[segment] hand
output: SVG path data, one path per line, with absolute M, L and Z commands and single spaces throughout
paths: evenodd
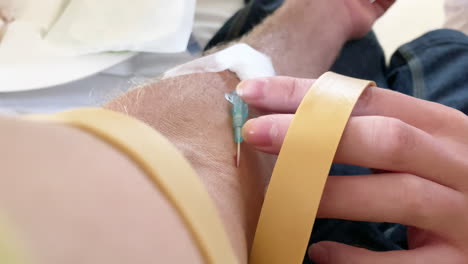
M 375 252 L 332 242 L 321 242 L 312 246 L 309 252 L 310 257 L 319 264 L 338 264 L 342 263 L 381 264 L 393 263 L 412 264 L 439 263 L 468 263 L 468 116 L 458 111 L 438 104 L 417 99 L 391 91 L 372 87 L 367 90 L 360 99 L 347 126 L 335 157 L 335 162 L 355 165 L 384 170 L 388 173 L 347 177 L 329 177 L 317 217 L 364 221 L 400 223 L 409 226 L 408 240 L 410 251 Z M 294 113 L 314 80 L 273 77 L 243 82 L 239 88 L 239 92 L 249 105 L 268 111 L 282 114 L 276 114 L 264 116 L 251 120 L 246 124 L 243 131 L 246 142 L 265 152 L 278 153 Z
M 372 28 L 375 21 L 379 18 L 394 4 L 396 0 L 376 0 L 373 4 L 368 0 L 345 0 L 343 1 L 339 1 L 342 5 L 346 6 L 347 13 L 352 30 L 351 31 L 351 38 L 356 39 L 360 38 L 367 34 Z
M 305 14 L 303 22 L 307 23 L 307 15 L 314 12 L 310 10 L 320 10 L 326 16 L 331 16 L 334 22 L 343 27 L 347 27 L 348 39 L 357 39 L 362 37 L 370 31 L 375 21 L 380 17 L 394 4 L 396 0 L 376 0 L 373 4 L 368 0 L 304 0 L 300 1 L 294 0 L 285 1 L 285 8 L 286 8 L 297 13 L 292 17 L 296 17 L 301 14 Z M 329 11 L 332 13 L 327 13 Z

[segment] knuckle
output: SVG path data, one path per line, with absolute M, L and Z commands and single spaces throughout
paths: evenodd
M 373 127 L 375 128 L 373 142 L 378 148 L 383 158 L 393 165 L 403 165 L 408 159 L 407 154 L 410 149 L 414 147 L 415 143 L 415 136 L 411 127 L 399 119 L 382 117 L 375 119 Z
M 301 85 L 298 79 L 297 78 L 293 78 L 291 84 L 286 90 L 285 99 L 287 103 L 293 104 L 297 104 L 298 99 L 297 96 L 297 90 L 298 90 L 300 85 Z
M 285 97 L 287 101 L 292 101 L 294 98 L 295 92 L 297 88 L 298 84 L 297 78 L 296 80 L 294 77 L 291 84 L 286 91 L 286 95 Z
M 432 134 L 454 133 L 450 131 L 458 130 L 461 128 L 468 128 L 468 116 L 461 111 L 456 109 L 444 106 L 440 112 L 440 113 L 435 119 L 434 124 L 438 125 L 431 127 L 429 132 Z
M 286 104 L 292 106 L 299 106 L 303 98 L 303 94 L 301 92 L 305 89 L 303 88 L 308 86 L 308 84 L 309 80 L 296 78 L 292 78 L 288 80 L 287 85 L 285 85 L 283 92 L 283 99 Z
M 404 212 L 404 217 L 406 224 L 416 224 L 423 225 L 429 221 L 427 220 L 431 218 L 433 210 L 431 209 L 430 200 L 435 198 L 433 197 L 429 197 L 426 181 L 416 176 L 407 174 L 408 175 L 401 175 L 399 180 L 401 185 L 400 192 L 400 199 L 405 203 Z
M 467 204 L 466 200 L 460 196 L 458 192 L 434 183 L 418 176 L 409 174 L 400 174 L 397 180 L 400 186 L 397 191 L 399 202 L 402 206 L 402 224 L 411 225 L 430 230 L 437 230 L 444 225 L 447 217 L 457 219 L 453 221 L 453 225 L 465 226 L 468 215 L 465 213 Z

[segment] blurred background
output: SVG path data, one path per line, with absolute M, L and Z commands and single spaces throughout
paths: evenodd
M 414 39 L 419 36 L 431 30 L 440 28 L 444 21 L 444 0 L 399 0 L 382 18 L 378 20 L 374 28 L 379 39 L 385 51 L 387 59 L 389 58 L 398 47 L 403 44 Z M 394 34 L 394 32 L 398 32 L 398 34 Z

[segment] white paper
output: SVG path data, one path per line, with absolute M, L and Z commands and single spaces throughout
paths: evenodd
M 56 53 L 44 40 L 44 35 L 62 12 L 68 0 L 10 0 L 10 2 L 4 0 L 0 0 L 1 2 L 9 11 L 13 21 L 9 24 L 6 32 L 0 44 L 0 64 L 13 64 L 29 62 L 37 62 L 41 59 L 48 59 Z
M 19 17 L 18 16 L 23 10 L 24 2 L 27 0 L 0 0 L 0 43 L 5 33 L 9 22 L 12 22 L 15 18 Z
M 43 40 L 41 32 L 39 28 L 29 23 L 18 20 L 10 24 L 0 44 L 0 65 L 9 65 L 11 66 L 24 63 L 31 64 L 39 64 L 56 56 L 55 50 L 51 49 L 49 45 Z
M 31 1 L 29 0 L 0 0 L 0 14 L 7 20 L 11 20 L 18 17 L 24 10 L 27 1 Z
M 100 0 L 0 0 L 0 6 L 9 6 L 9 10 L 14 10 L 15 21 L 9 25 L 8 29 L 0 43 L 0 64 L 17 64 L 21 63 L 40 64 L 58 57 L 78 56 L 106 52 L 117 52 L 126 51 L 168 53 L 185 51 L 192 31 L 195 8 L 195 0 Z
M 35 27 L 36 29 L 40 31 L 41 35 L 45 35 L 52 25 L 59 17 L 62 13 L 68 2 L 68 0 L 31 0 L 21 9 L 23 9 L 18 16 L 17 20 L 29 23 Z
M 71 0 L 62 15 L 48 33 L 46 39 L 49 43 L 64 50 L 68 55 L 79 55 L 111 51 L 135 51 L 164 53 L 181 52 L 186 49 L 192 29 L 195 9 L 195 0 L 75 0 Z

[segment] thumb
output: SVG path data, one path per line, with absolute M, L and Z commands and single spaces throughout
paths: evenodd
M 374 8 L 375 8 L 377 13 L 377 17 L 381 17 L 396 1 L 397 0 L 376 0 L 374 4 Z

